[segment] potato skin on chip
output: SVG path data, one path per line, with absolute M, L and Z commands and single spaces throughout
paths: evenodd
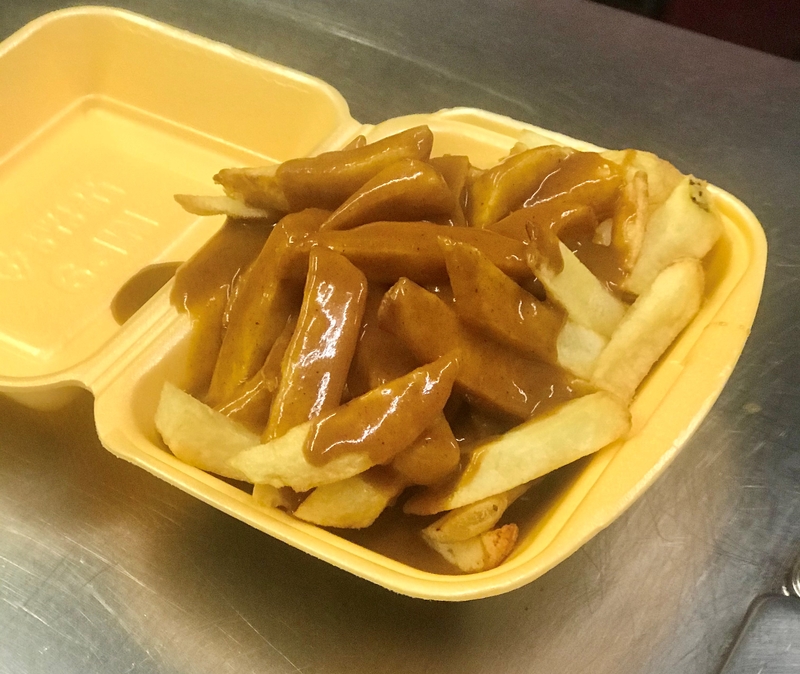
M 165 382 L 155 417 L 155 424 L 165 443 L 179 459 L 200 469 L 237 480 L 248 481 L 243 473 L 228 464 L 228 459 L 245 449 L 258 443 L 258 437 L 239 424 L 194 398 L 169 382 Z

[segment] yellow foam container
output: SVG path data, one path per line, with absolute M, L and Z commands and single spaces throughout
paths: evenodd
M 703 308 L 642 385 L 632 407 L 633 427 L 630 437 L 593 455 L 560 481 L 546 508 L 527 524 L 515 553 L 497 569 L 472 575 L 441 575 L 418 570 L 278 511 L 258 506 L 248 493 L 183 463 L 163 448 L 152 420 L 163 381 L 180 379 L 189 331 L 189 320 L 169 304 L 169 283 L 121 327 L 113 319 L 109 305 L 121 284 L 149 264 L 187 259 L 222 223 L 221 218 L 197 218 L 182 211 L 171 198 L 174 193 L 209 193 L 210 178 L 220 167 L 266 164 L 342 146 L 360 132 L 370 141 L 419 124 L 429 124 L 435 135 L 434 153 L 467 154 L 477 166 L 489 166 L 505 155 L 521 135 L 586 150 L 596 146 L 481 110 L 455 109 L 389 120 L 373 127 L 353 121 L 341 94 L 319 80 L 124 11 L 89 6 L 56 12 L 34 21 L 0 45 L 0 91 L 15 104 L 0 106 L 0 297 L 0 391 L 38 409 L 62 405 L 79 386 L 95 393 L 97 433 L 108 450 L 238 519 L 338 567 L 397 592 L 420 598 L 457 601 L 497 595 L 534 580 L 572 553 L 621 514 L 665 469 L 709 410 L 728 379 L 747 338 L 759 301 L 766 263 L 765 233 L 752 213 L 733 196 L 713 186 L 709 189 L 724 218 L 724 235 L 706 261 L 707 289 Z

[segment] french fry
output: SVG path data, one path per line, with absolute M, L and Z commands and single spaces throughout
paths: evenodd
M 383 221 L 410 221 L 435 217 L 451 213 L 456 204 L 449 186 L 439 172 L 427 163 L 414 159 L 404 159 L 388 166 L 368 181 L 338 208 L 321 227 L 319 231 L 347 230 L 370 222 Z
M 454 308 L 460 319 L 470 325 L 489 334 L 500 341 L 522 351 L 534 354 L 551 363 L 557 363 L 556 338 L 564 323 L 564 315 L 561 310 L 537 299 L 518 285 L 475 248 L 467 244 L 442 238 L 439 242 L 443 249 L 450 282 L 455 299 Z
M 441 224 L 451 224 L 455 226 L 466 226 L 466 218 L 464 212 L 464 208 L 466 204 L 466 189 L 470 171 L 470 162 L 466 156 L 447 155 L 430 159 L 429 163 L 440 172 L 451 191 L 454 201 L 454 205 L 449 217 L 449 221 Z
M 407 279 L 402 279 L 386 293 L 379 312 L 380 325 L 400 338 L 420 361 L 429 361 L 455 349 L 461 353 L 457 381 L 458 387 L 477 403 L 492 410 L 519 419 L 528 418 L 544 401 L 550 404 L 572 397 L 571 381 L 553 366 L 537 359 L 530 359 L 515 350 L 476 334 L 463 327 L 453 310 L 439 298 Z
M 270 508 L 279 508 L 288 511 L 292 511 L 296 502 L 296 498 L 291 490 L 287 488 L 278 488 L 265 484 L 255 484 L 253 490 L 252 497 L 259 505 Z
M 289 160 L 280 165 L 276 173 L 276 180 L 287 200 L 291 211 L 311 207 L 319 207 L 333 210 L 338 208 L 354 193 L 382 170 L 402 159 L 416 159 L 425 161 L 429 158 L 434 136 L 427 126 L 419 126 L 357 148 L 323 153 L 315 157 Z
M 454 543 L 476 537 L 490 530 L 500 519 L 510 505 L 530 488 L 531 483 L 518 486 L 509 491 L 498 494 L 450 511 L 422 530 L 422 534 L 426 539 L 440 543 Z
M 704 281 L 702 266 L 698 260 L 686 259 L 672 264 L 660 273 L 646 292 L 639 296 L 619 325 L 605 348 L 598 358 L 592 380 L 595 384 L 614 393 L 624 400 L 630 400 L 638 386 L 658 359 L 698 311 L 702 300 Z
M 317 465 L 308 461 L 304 449 L 311 438 L 314 423 L 309 421 L 291 429 L 283 435 L 261 445 L 253 445 L 229 458 L 231 467 L 247 477 L 247 481 L 259 484 L 265 484 L 275 487 L 289 487 L 298 492 L 307 491 L 323 484 L 327 484 L 346 479 L 365 471 L 375 464 L 366 453 L 343 454 L 322 465 Z
M 244 450 L 229 460 L 231 465 L 255 483 L 264 483 L 279 487 L 287 486 L 299 492 L 354 476 L 379 463 L 386 463 L 413 442 L 441 412 L 450 394 L 457 367 L 455 358 L 448 356 L 420 368 L 380 388 L 352 400 L 327 416 L 295 426 L 283 435 L 263 444 Z
M 415 366 L 415 360 L 399 339 L 378 326 L 378 307 L 382 296 L 376 293 L 369 293 L 362 332 L 350 372 L 349 380 L 351 393 L 360 394 L 381 386 L 413 370 Z M 392 461 L 392 468 L 409 483 L 425 485 L 436 483 L 457 469 L 460 459 L 459 446 L 444 415 L 440 414 L 433 422 L 410 446 L 399 453 Z
M 622 268 L 628 272 L 632 269 L 640 254 L 645 234 L 648 216 L 648 187 L 647 176 L 644 171 L 636 171 L 624 184 L 613 216 L 611 232 L 611 243 L 619 251 Z
M 227 463 L 229 459 L 258 441 L 258 437 L 239 424 L 194 398 L 169 382 L 164 383 L 155 417 L 155 425 L 165 443 L 176 457 L 188 464 L 213 473 L 238 480 L 248 481 L 244 474 Z
M 326 413 L 339 406 L 358 337 L 366 300 L 367 283 L 362 273 L 342 256 L 325 248 L 317 248 L 311 251 L 308 275 L 300 315 L 294 334 L 283 359 L 280 382 L 273 401 L 266 429 L 263 437 L 265 441 L 277 437 L 298 424 Z
M 268 219 L 273 221 L 277 220 L 279 214 L 271 209 L 255 208 L 228 196 L 206 196 L 175 194 L 174 199 L 184 210 L 194 215 L 205 216 L 223 215 L 234 218 L 247 219 Z
M 626 305 L 612 294 L 581 262 L 564 244 L 556 240 L 557 254 L 553 254 L 541 247 L 533 250 L 529 255 L 529 264 L 552 298 L 565 309 L 570 319 L 605 337 L 610 337 L 626 310 Z M 553 258 L 560 255 L 561 269 L 557 267 L 558 259 Z M 542 233 L 540 237 L 551 237 L 551 233 Z M 541 245 L 539 239 L 531 245 Z
M 303 270 L 302 256 L 314 246 L 322 246 L 341 253 L 364 272 L 370 282 L 391 285 L 403 276 L 423 285 L 446 283 L 448 279 L 444 257 L 438 242 L 439 237 L 465 242 L 477 248 L 505 273 L 514 279 L 531 279 L 533 275 L 525 260 L 526 248 L 523 243 L 490 231 L 467 227 L 436 225 L 424 222 L 376 222 L 345 231 L 320 232 L 296 249 L 291 265 L 295 270 L 295 276 Z
M 289 249 L 296 244 L 295 240 L 315 229 L 327 218 L 328 212 L 316 208 L 285 216 L 276 226 L 248 273 L 247 283 L 241 290 L 241 295 L 230 315 L 229 324 L 220 348 L 208 394 L 208 402 L 213 406 L 230 399 L 237 387 L 249 379 L 259 370 L 271 348 L 284 326 L 289 315 L 295 308 L 296 295 L 299 291 L 296 284 L 291 280 L 284 278 L 283 259 Z
M 228 322 L 226 316 L 232 303 L 235 303 L 241 285 L 240 280 L 245 277 L 270 234 L 270 229 L 249 221 L 229 219 L 212 237 L 206 246 L 200 249 L 177 270 L 170 301 L 181 310 L 190 313 L 192 324 L 192 330 L 186 364 L 183 388 L 196 397 L 202 398 L 207 394 Z
M 505 217 L 508 213 L 521 207 L 524 201 L 534 194 L 547 176 L 553 173 L 564 160 L 575 151 L 560 146 L 550 145 L 536 148 L 512 155 L 496 166 L 482 173 L 469 187 L 469 194 L 467 220 L 474 227 L 482 228 Z
M 291 210 L 281 187 L 275 176 L 278 166 L 271 166 L 252 168 L 239 168 L 223 169 L 214 176 L 214 181 L 222 186 L 227 196 L 250 207 L 271 212 L 286 213 Z
M 560 331 L 556 342 L 557 358 L 559 365 L 585 380 L 589 380 L 594 371 L 598 358 L 607 344 L 608 339 L 589 329 L 571 320 L 567 320 Z
M 552 231 L 557 236 L 573 236 L 577 233 L 591 233 L 595 231 L 598 225 L 597 218 L 590 207 L 575 201 L 569 194 L 541 202 L 514 211 L 504 218 L 487 226 L 487 229 L 527 243 L 530 238 L 530 227 L 537 227 Z
M 599 154 L 592 152 L 576 152 L 571 154 L 556 166 L 544 179 L 541 184 L 524 203 L 524 206 L 532 206 L 539 203 L 562 198 L 567 194 L 571 200 L 589 207 L 594 211 L 599 222 L 613 214 L 623 179 L 624 173 L 618 165 L 605 159 Z
M 462 541 L 447 543 L 443 543 L 424 537 L 425 542 L 440 554 L 449 562 L 465 573 L 476 573 L 489 570 L 496 567 L 506 559 L 513 549 L 518 537 L 518 526 L 512 523 L 499 528 L 488 531 L 478 536 Z
M 294 331 L 297 321 L 296 316 L 290 316 L 282 332 L 273 345 L 261 369 L 249 380 L 238 387 L 229 400 L 219 404 L 214 409 L 243 425 L 260 436 L 267 424 L 274 395 L 279 386 L 281 374 L 281 363 Z
M 602 156 L 620 165 L 626 172 L 628 179 L 637 172 L 641 171 L 646 174 L 648 185 L 648 203 L 650 212 L 664 203 L 684 177 L 673 165 L 652 153 L 638 150 L 626 149 L 628 150 L 613 150 L 601 152 Z
M 451 428 L 444 415 L 440 414 L 434 421 L 409 447 L 396 455 L 391 464 L 395 471 L 410 485 L 431 485 L 439 482 L 458 469 L 460 459 L 460 448 Z
M 705 182 L 688 175 L 677 186 L 664 204 L 653 213 L 649 221 L 639 257 L 624 285 L 625 289 L 637 294 L 642 294 L 654 280 L 660 271 L 673 262 L 681 258 L 701 259 L 708 253 L 722 232 L 722 221 L 709 200 Z
M 363 135 L 358 135 L 343 148 L 343 150 L 350 150 L 357 149 L 363 147 L 367 144 L 366 137 Z
M 403 489 L 405 482 L 396 475 L 388 474 L 380 466 L 366 472 L 341 481 L 317 487 L 300 505 L 294 512 L 295 516 L 302 520 L 326 527 L 361 529 L 371 526 L 384 509 L 390 505 Z
M 600 391 L 564 403 L 548 414 L 522 423 L 502 436 L 479 445 L 471 454 L 468 464 L 458 479 L 451 485 L 441 488 L 433 488 L 414 496 L 405 503 L 404 511 L 411 514 L 428 515 L 454 509 L 509 490 L 535 479 L 596 451 L 625 435 L 630 427 L 630 417 L 627 407 L 611 394 Z

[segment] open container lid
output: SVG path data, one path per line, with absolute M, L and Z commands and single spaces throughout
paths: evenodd
M 123 11 L 93 7 L 59 11 L 36 20 L 0 45 L 0 91 L 15 104 L 0 106 L 0 278 L 0 390 L 39 406 L 58 404 L 59 397 L 32 394 L 38 389 L 74 384 L 89 386 L 105 350 L 127 330 L 116 323 L 109 308 L 116 291 L 134 274 L 151 263 L 184 261 L 215 232 L 223 218 L 202 218 L 185 213 L 172 199 L 174 193 L 208 193 L 211 177 L 222 167 L 273 163 L 311 153 L 321 145 L 351 135 L 359 125 L 349 117 L 348 105 L 337 91 L 317 79 Z
M 766 261 L 766 240 L 758 221 L 742 203 L 720 189 L 708 188 L 723 216 L 724 234 L 706 260 L 706 298 L 700 311 L 642 384 L 631 407 L 633 426 L 630 436 L 592 455 L 560 483 L 544 509 L 526 525 L 513 556 L 494 570 L 463 576 L 427 573 L 374 552 L 275 509 L 261 507 L 247 492 L 178 460 L 161 443 L 152 420 L 163 381 L 180 379 L 190 321 L 169 304 L 169 284 L 121 327 L 113 319 L 109 304 L 121 285 L 146 265 L 188 259 L 222 223 L 222 218 L 199 218 L 184 213 L 172 200 L 173 193 L 207 193 L 211 176 L 224 166 L 265 164 L 342 146 L 360 132 L 370 141 L 419 124 L 429 124 L 435 135 L 434 154 L 468 154 L 475 165 L 489 166 L 505 155 L 522 135 L 589 151 L 596 146 L 481 110 L 457 109 L 393 119 L 373 127 L 353 121 L 341 96 L 328 85 L 299 73 L 120 10 L 80 7 L 43 16 L 0 45 L 0 92 L 11 92 L 18 106 L 0 109 L 0 122 L 8 132 L 0 142 L 0 390 L 32 406 L 55 406 L 76 384 L 94 391 L 97 431 L 106 448 L 200 499 L 308 553 L 399 593 L 431 599 L 462 600 L 501 594 L 533 580 L 567 557 L 624 511 L 660 475 L 704 417 L 724 386 L 744 345 L 758 305 Z

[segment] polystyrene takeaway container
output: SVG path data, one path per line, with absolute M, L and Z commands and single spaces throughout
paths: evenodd
M 0 107 L 0 125 L 7 131 L 0 140 L 0 391 L 38 408 L 57 405 L 78 386 L 93 391 L 98 435 L 108 450 L 252 526 L 349 572 L 405 595 L 436 600 L 465 600 L 500 594 L 530 582 L 570 555 L 623 512 L 660 475 L 705 416 L 727 380 L 745 343 L 759 301 L 766 260 L 765 233 L 751 212 L 733 196 L 711 185 L 709 190 L 723 217 L 724 235 L 704 262 L 708 281 L 702 309 L 644 381 L 631 407 L 633 426 L 630 435 L 548 479 L 548 496 L 521 526 L 521 538 L 512 556 L 496 569 L 471 575 L 433 574 L 392 559 L 283 512 L 258 505 L 245 490 L 179 461 L 162 444 L 152 421 L 163 381 L 181 379 L 190 321 L 169 304 L 170 282 L 120 327 L 111 316 L 110 303 L 120 286 L 140 269 L 154 263 L 187 259 L 219 227 L 222 218 L 197 218 L 183 212 L 172 200 L 173 193 L 207 193 L 211 176 L 221 167 L 270 163 L 342 146 L 360 132 L 371 141 L 421 123 L 435 131 L 434 154 L 467 154 L 478 167 L 496 163 L 524 133 L 527 142 L 560 143 L 588 151 L 596 146 L 484 111 L 455 109 L 394 119 L 370 128 L 353 120 L 341 95 L 319 80 L 126 12 L 96 7 L 57 11 L 33 22 L 0 45 L 0 91 L 13 96 L 17 105 Z

